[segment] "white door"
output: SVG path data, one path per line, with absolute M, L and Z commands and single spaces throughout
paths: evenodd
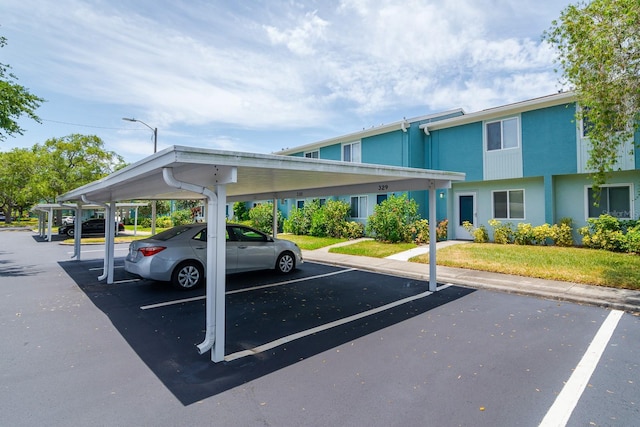
M 473 240 L 472 235 L 463 227 L 463 223 L 467 221 L 477 227 L 476 192 L 470 192 L 468 193 L 455 193 L 455 238 L 463 240 Z

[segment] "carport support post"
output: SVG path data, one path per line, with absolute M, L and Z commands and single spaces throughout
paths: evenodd
M 429 234 L 430 238 L 429 243 L 429 291 L 434 293 L 437 289 L 436 264 L 436 242 L 437 244 L 436 225 L 437 220 L 436 217 L 436 190 L 435 181 L 429 181 Z
M 52 240 L 52 236 L 53 216 L 53 208 L 49 208 L 48 215 L 47 234 L 47 241 L 51 242 Z
M 75 209 L 74 226 L 73 224 L 74 230 L 74 254 L 72 258 L 74 258 L 79 261 L 81 258 L 81 237 L 79 234 L 81 231 L 81 225 L 82 221 L 81 217 L 82 213 L 82 207 L 80 203 L 78 203 Z
M 115 201 L 111 201 L 110 204 L 106 205 L 105 220 L 105 255 L 103 275 L 98 280 L 102 280 L 106 278 L 106 284 L 113 284 L 114 257 L 114 236 L 115 232 L 114 228 L 115 222 L 115 211 L 116 205 Z
M 278 199 L 274 197 L 273 202 L 273 212 L 272 231 L 272 235 L 274 238 L 277 237 L 278 229 L 278 215 L 277 217 L 278 211 L 278 203 L 277 205 Z

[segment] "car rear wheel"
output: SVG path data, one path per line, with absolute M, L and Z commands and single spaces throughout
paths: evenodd
M 285 274 L 290 272 L 295 269 L 295 259 L 294 255 L 290 252 L 283 252 L 278 258 L 276 264 L 276 270 L 280 273 Z
M 204 281 L 204 270 L 202 265 L 195 261 L 188 261 L 181 264 L 173 271 L 172 278 L 172 285 L 179 289 L 186 290 L 200 287 Z

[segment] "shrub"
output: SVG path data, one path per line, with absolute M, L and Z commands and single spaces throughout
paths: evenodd
M 588 219 L 588 225 L 579 229 L 579 233 L 583 236 L 583 245 L 591 248 L 608 250 L 612 251 L 623 252 L 627 252 L 627 238 L 622 230 L 621 223 L 618 219 L 607 214 L 603 214 L 597 219 L 592 218 Z
M 393 243 L 402 242 L 410 242 L 412 234 L 411 231 L 411 225 L 419 219 L 418 213 L 418 206 L 414 199 L 408 199 L 407 194 L 399 196 L 392 195 L 381 203 L 377 205 L 374 210 L 374 214 L 369 217 L 368 222 L 368 232 L 375 236 L 376 240 L 385 241 Z
M 243 202 L 235 202 L 233 206 L 233 211 L 235 219 L 237 222 L 250 220 L 249 219 L 249 211 L 246 206 L 247 205 Z
M 345 222 L 344 235 L 340 237 L 345 237 L 351 239 L 361 238 L 364 234 L 365 228 L 363 224 L 355 221 Z
M 533 243 L 539 245 L 546 245 L 549 239 L 554 239 L 554 230 L 555 224 L 553 227 L 546 223 L 539 226 L 534 227 L 533 230 L 534 239 Z
M 147 228 L 151 227 L 151 218 L 139 218 L 138 225 L 143 228 Z
M 179 210 L 173 212 L 171 216 L 172 221 L 174 226 L 192 223 L 193 221 L 192 213 L 190 209 L 185 209 Z
M 349 231 L 346 229 L 349 217 L 351 207 L 350 204 L 344 201 L 328 200 L 325 205 L 321 208 L 324 212 L 324 218 L 326 222 L 326 232 L 329 237 L 349 237 Z M 352 226 L 359 229 L 364 227 L 360 224 L 360 227 L 356 226 Z M 357 237 L 361 237 L 364 232 L 364 228 L 361 234 Z M 359 224 L 356 221 L 355 224 Z
M 559 223 L 553 226 L 551 232 L 551 236 L 556 246 L 569 247 L 574 246 L 573 231 L 573 220 L 570 218 L 562 218 Z
M 518 223 L 514 235 L 514 243 L 520 245 L 533 245 L 536 240 L 534 229 L 531 224 L 527 223 Z
M 309 224 L 307 224 L 303 209 L 293 208 L 289 214 L 289 218 L 285 219 L 283 227 L 284 228 L 284 232 L 298 235 L 302 235 L 307 234 L 309 228 Z
M 475 243 L 488 243 L 489 239 L 488 233 L 485 226 L 481 224 L 480 226 L 476 228 L 468 221 L 464 221 L 462 226 L 471 234 Z
M 251 222 L 251 226 L 266 233 L 273 233 L 273 203 L 265 203 L 256 206 L 249 210 L 249 217 Z M 281 214 L 278 210 L 277 217 L 277 224 L 278 228 L 281 228 L 282 222 Z
M 172 220 L 171 217 L 165 216 L 160 217 L 156 218 L 156 226 L 160 228 L 169 228 L 173 226 Z
M 627 228 L 626 241 L 627 239 L 627 251 L 633 253 L 640 255 L 640 221 L 638 221 L 637 225 Z
M 444 220 L 443 220 L 439 223 L 438 224 L 436 228 L 436 233 L 437 241 L 443 241 L 448 239 L 448 220 L 446 219 Z
M 429 223 L 427 219 L 421 219 L 414 222 L 411 226 L 412 238 L 414 243 L 419 244 L 429 243 Z
M 493 228 L 494 232 L 494 243 L 501 244 L 507 244 L 513 242 L 514 232 L 511 223 L 502 224 L 500 220 L 491 219 L 488 224 Z
M 310 235 L 318 237 L 323 237 L 327 236 L 327 232 L 326 213 L 324 208 L 318 208 L 312 212 L 310 225 L 309 232 Z

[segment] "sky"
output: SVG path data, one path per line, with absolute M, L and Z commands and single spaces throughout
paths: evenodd
M 44 143 L 48 139 L 75 134 L 98 135 L 109 149 L 131 164 L 153 153 L 153 132 L 142 123 L 123 121 L 123 117 L 137 119 L 158 130 L 158 150 L 177 145 L 259 153 L 271 153 L 402 120 L 459 108 L 471 112 L 552 94 L 561 89 L 554 52 L 541 37 L 570 1 L 564 0 L 333 0 L 302 1 L 258 0 L 2 0 L 0 7 L 0 36 L 7 38 L 7 45 L 0 49 L 0 63 L 10 65 L 20 84 L 47 101 L 36 111 L 43 123 L 20 119 L 25 134 L 0 140 L 0 152 Z

